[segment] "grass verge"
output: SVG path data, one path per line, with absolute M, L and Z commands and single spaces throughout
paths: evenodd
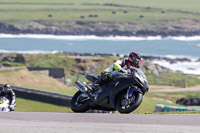
M 20 98 L 19 98 L 17 98 L 16 101 L 17 104 L 16 109 L 17 112 L 72 112 L 72 110 L 71 109 L 67 107 L 63 107 L 50 104 L 34 101 Z

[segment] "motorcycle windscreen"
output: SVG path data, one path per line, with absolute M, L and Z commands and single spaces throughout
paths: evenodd
M 149 87 L 147 79 L 144 73 L 141 69 L 135 68 L 135 77 L 140 80 L 138 81 L 141 82 L 141 83 L 145 89 L 147 89 L 148 92 Z

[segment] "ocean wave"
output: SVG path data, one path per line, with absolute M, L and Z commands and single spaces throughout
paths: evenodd
M 178 59 L 184 58 L 188 59 L 192 61 L 195 61 L 199 59 L 200 57 L 193 56 L 187 55 L 167 55 L 153 54 L 150 55 L 146 53 L 139 53 L 143 56 L 147 56 L 158 57 L 165 58 L 176 59 L 180 58 Z
M 174 40 L 183 41 L 199 41 L 200 40 L 200 36 L 194 36 L 188 37 L 184 36 L 181 36 L 177 37 L 168 37 L 166 38 L 170 38 Z
M 1 50 L 0 48 L 0 53 L 16 53 L 29 54 L 43 54 L 52 53 L 53 54 L 61 52 L 59 51 L 43 51 L 37 50 L 23 51 L 19 51 L 5 50 Z
M 163 38 L 160 36 L 151 36 L 145 37 L 127 36 L 110 36 L 102 37 L 93 35 L 83 36 L 65 35 L 59 35 L 41 34 L 16 34 L 18 35 L 12 34 L 0 34 L 0 38 L 25 38 L 42 39 L 50 39 L 67 40 L 110 40 L 115 41 L 124 40 L 128 41 L 128 40 L 132 41 L 131 40 L 137 41 L 152 40 L 170 39 L 181 41 L 196 41 L 200 40 L 200 36 L 190 36 L 192 37 L 181 36 L 173 37 L 171 36 Z
M 179 62 L 171 64 L 171 63 L 165 60 L 153 60 L 152 62 L 159 65 L 170 69 L 176 72 L 176 71 L 180 71 L 186 74 L 189 74 L 200 75 L 200 62 L 193 61 L 189 62 Z
M 190 59 L 191 61 L 195 61 L 199 59 L 199 57 L 194 57 L 194 56 L 186 56 L 186 55 L 164 55 L 164 56 L 162 56 L 162 57 L 171 58 L 171 59 L 177 59 L 177 58 L 180 58 L 181 59 L 182 58 Z M 160 57 L 161 57 L 161 56 Z
M 17 35 L 9 34 L 0 34 L 0 38 L 25 38 L 42 39 L 50 39 L 67 40 L 107 40 L 118 41 L 122 40 L 123 42 L 123 40 L 127 41 L 131 40 L 130 41 L 134 40 L 134 41 L 151 40 L 160 40 L 163 38 L 160 36 L 155 36 L 143 37 L 139 37 L 131 36 L 133 37 L 123 36 L 115 36 L 101 37 L 92 35 L 88 36 L 79 36 L 63 35 L 52 35 L 36 34 L 21 34 Z
M 50 39 L 67 40 L 103 40 L 122 41 L 138 41 L 153 40 L 170 39 L 176 40 L 179 41 L 198 41 L 200 40 L 200 36 L 193 36 L 189 37 L 185 36 L 179 36 L 175 37 L 171 36 L 165 37 L 164 38 L 160 36 L 149 36 L 145 37 L 127 36 L 106 36 L 104 37 L 92 35 L 83 36 L 65 35 L 59 35 L 41 34 L 16 34 L 18 35 L 12 34 L 0 34 L 0 38 L 25 38 L 42 39 Z

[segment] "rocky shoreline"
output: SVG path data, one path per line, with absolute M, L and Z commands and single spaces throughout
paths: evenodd
M 61 54 L 68 55 L 68 57 L 74 60 L 75 60 L 81 65 L 74 66 L 83 74 L 90 73 L 94 73 L 100 67 L 105 67 L 105 64 L 99 64 L 100 61 L 109 56 L 115 56 L 119 58 L 122 58 L 120 55 L 104 54 L 97 54 L 99 53 L 94 54 L 84 53 L 85 54 L 76 53 L 64 52 L 59 53 Z M 168 68 L 164 67 L 157 64 L 151 63 L 155 60 L 164 60 L 170 62 L 171 64 L 179 62 L 189 62 L 192 60 L 185 58 L 178 58 L 174 59 L 166 57 L 159 57 L 147 56 L 143 56 L 144 61 L 143 61 L 142 65 L 142 69 L 144 72 L 151 73 L 158 76 L 164 76 L 163 72 L 168 71 L 172 72 L 173 71 Z M 2 62 L 11 62 L 25 64 L 28 62 L 29 58 L 32 54 L 28 54 L 12 53 L 0 53 L 0 57 Z M 3 63 L 5 64 L 0 64 L 0 68 L 6 67 L 10 67 L 9 66 L 9 63 Z M 90 60 L 94 63 L 87 63 L 86 64 L 87 60 Z M 127 57 L 127 55 L 124 55 L 123 58 L 125 57 Z M 7 64 L 8 66 L 6 66 Z
M 98 22 L 91 21 L 85 22 L 80 21 L 68 22 L 58 22 L 50 24 L 47 24 L 43 22 L 37 21 L 33 21 L 23 25 L 15 24 L 11 24 L 1 23 L 0 21 L 0 33 L 9 34 L 42 34 L 63 35 L 86 35 L 107 36 L 140 36 L 144 37 L 149 36 L 158 36 L 158 35 L 163 37 L 172 36 L 193 36 L 200 35 L 200 27 L 198 27 L 198 25 L 194 27 L 188 26 L 164 26 L 150 25 L 146 25 L 131 23 L 118 23 L 102 21 Z M 198 23 L 200 22 L 195 22 Z
M 173 64 L 179 62 L 192 62 L 192 60 L 188 58 L 175 58 L 165 57 L 151 56 L 147 56 L 144 55 L 141 57 L 145 60 L 151 61 L 156 60 L 161 60 L 159 61 L 163 60 L 169 62 L 171 64 Z M 79 53 L 67 52 L 63 52 L 63 53 L 79 56 L 114 56 L 121 57 L 121 55 L 119 54 L 105 54 L 97 53 L 93 54 L 87 53 L 81 53 L 83 54 Z M 200 58 L 195 61 L 196 62 L 200 62 Z M 128 57 L 128 55 L 123 55 L 123 57 Z
M 143 55 L 142 57 L 143 59 L 151 62 L 152 61 L 157 60 L 161 61 L 163 60 L 169 62 L 171 64 L 173 64 L 179 62 L 192 62 L 192 60 L 188 58 L 175 58 L 165 57 L 151 56 L 147 56 Z M 67 52 L 59 52 L 57 53 L 65 54 L 73 56 L 82 57 L 89 57 L 98 56 L 96 57 L 101 58 L 108 56 L 115 56 L 120 58 L 124 57 L 128 57 L 128 55 L 124 55 L 122 56 L 118 54 L 105 54 L 97 53 L 93 54 L 87 53 L 83 53 Z M 0 58 L 8 57 L 14 55 L 19 55 L 16 57 L 16 61 L 17 60 L 21 60 L 21 55 L 22 55 L 24 54 L 16 53 L 0 53 Z M 196 62 L 200 62 L 200 58 L 196 60 L 194 61 Z M 11 60 L 13 61 L 15 60 L 15 58 L 13 59 Z M 25 61 L 21 62 L 24 63 L 24 62 Z M 100 59 L 96 59 L 98 60 Z

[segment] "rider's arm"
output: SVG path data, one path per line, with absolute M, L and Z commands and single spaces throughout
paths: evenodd
M 114 73 L 112 72 L 115 72 L 115 70 L 119 72 L 126 73 L 127 73 L 127 70 L 123 69 L 122 66 L 122 65 L 124 61 L 125 60 L 121 59 L 119 60 L 118 60 L 108 68 L 104 70 L 101 74 L 102 78 L 104 75 L 105 77 L 109 76 L 110 78 L 116 74 Z
M 113 69 L 119 71 L 117 70 L 121 69 L 122 60 L 121 62 L 121 60 L 117 60 L 112 66 L 113 66 Z
M 127 73 L 127 70 L 126 70 L 122 68 L 122 64 L 123 60 L 117 60 L 113 65 L 113 69 L 117 70 L 118 71 L 123 73 Z

